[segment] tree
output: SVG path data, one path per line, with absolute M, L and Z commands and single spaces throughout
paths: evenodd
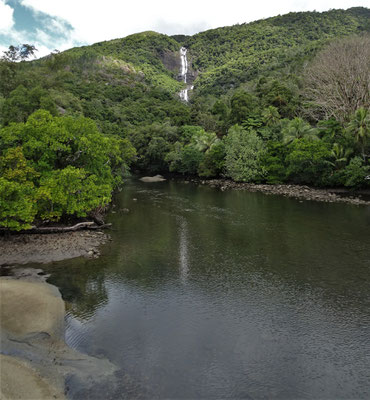
M 359 145 L 362 157 L 365 162 L 366 160 L 366 148 L 370 145 L 369 140 L 370 142 L 370 110 L 362 107 L 356 111 L 347 126 L 347 132 L 354 138 L 355 142 Z
M 298 117 L 297 117 L 292 120 L 284 127 L 282 131 L 283 137 L 283 143 L 289 143 L 296 139 L 300 139 L 304 137 L 312 140 L 317 139 L 316 130 L 310 126 L 307 122 Z
M 5 126 L 12 122 L 25 122 L 32 113 L 41 108 L 48 111 L 55 116 L 58 113 L 54 102 L 50 96 L 47 90 L 43 89 L 39 86 L 29 89 L 26 88 L 22 85 L 20 85 L 10 93 L 8 98 L 4 102 L 2 109 L 2 121 Z
M 198 172 L 199 176 L 204 177 L 215 177 L 219 175 L 223 171 L 225 163 L 225 146 L 224 141 L 219 140 L 211 146 L 205 153 L 203 160 L 199 163 Z
M 289 150 L 287 146 L 280 141 L 276 141 L 270 140 L 266 144 L 267 150 L 262 159 L 263 165 L 266 171 L 266 179 L 267 183 L 272 184 L 279 184 L 283 183 L 286 179 L 286 164 L 285 160 Z
M 251 113 L 255 113 L 258 108 L 258 101 L 256 97 L 249 93 L 244 91 L 239 91 L 235 92 L 230 101 L 231 105 L 230 119 L 231 123 L 237 124 L 241 123 L 249 117 Z
M 336 169 L 340 169 L 345 165 L 347 164 L 349 156 L 351 155 L 352 151 L 352 149 L 345 149 L 341 144 L 335 143 L 334 142 L 331 152 L 332 156 L 334 160 L 334 164 L 336 168 Z
M 333 169 L 333 165 L 331 161 L 332 155 L 329 145 L 321 140 L 313 141 L 306 138 L 301 139 L 295 139 L 288 147 L 289 153 L 286 158 L 287 169 L 286 170 L 287 178 L 298 184 L 304 184 L 325 185 L 329 183 L 329 177 L 331 174 Z
M 15 62 L 20 60 L 23 61 L 34 55 L 36 51 L 38 51 L 34 45 L 24 44 L 20 45 L 22 46 L 12 46 L 14 45 L 9 46 L 8 50 L 3 52 L 4 54 L 3 59 L 10 62 Z
M 235 125 L 229 129 L 228 135 L 225 138 L 225 151 L 226 155 L 225 160 L 225 167 L 227 176 L 231 177 L 234 181 L 253 182 L 258 182 L 264 179 L 265 173 L 265 169 L 262 163 L 262 159 L 265 153 L 265 149 L 263 141 L 258 136 L 254 130 L 247 131 L 238 125 Z
M 370 109 L 370 35 L 364 35 L 338 40 L 330 44 L 319 53 L 313 61 L 307 68 L 305 72 L 305 83 L 303 92 L 309 107 L 307 111 L 309 115 L 317 120 L 322 119 L 328 119 L 332 117 L 342 122 L 346 122 L 355 111 L 361 107 Z
M 197 132 L 193 135 L 191 139 L 191 143 L 197 150 L 201 152 L 205 152 L 209 149 L 215 144 L 219 141 L 215 133 L 211 132 L 207 132 L 202 129 L 202 130 Z
M 276 124 L 280 119 L 280 115 L 277 108 L 273 106 L 269 106 L 263 110 L 262 115 L 263 121 L 266 126 L 271 126 Z
M 370 166 L 365 166 L 363 160 L 359 157 L 354 157 L 350 162 L 348 166 L 344 169 L 343 173 L 344 179 L 344 185 L 348 187 L 359 188 L 368 186 L 369 188 L 370 184 L 369 176 L 370 174 Z
M 166 155 L 166 160 L 169 164 L 169 168 L 171 172 L 177 172 L 183 174 L 187 174 L 194 175 L 197 173 L 199 165 L 203 160 L 204 154 L 193 145 L 191 144 L 184 145 L 180 142 L 176 142 L 173 146 L 173 149 Z
M 81 117 L 54 117 L 46 110 L 39 110 L 30 116 L 26 123 L 14 123 L 0 130 L 0 226 L 17 230 L 30 228 L 32 222 L 36 219 L 58 220 L 66 215 L 81 217 L 86 216 L 97 208 L 106 206 L 110 201 L 113 189 L 121 183 L 124 170 L 134 155 L 134 150 L 128 140 L 111 135 L 105 135 L 99 132 L 94 121 Z
M 15 88 L 16 84 L 17 68 L 16 61 L 23 61 L 33 55 L 37 50 L 34 45 L 24 44 L 18 47 L 11 45 L 7 51 L 3 52 L 3 55 L 0 59 L 0 93 L 6 96 Z
M 35 191 L 33 186 L 30 182 L 24 183 L 13 181 L 0 177 L 0 226 L 17 231 L 24 229 L 30 229 L 31 227 L 37 212 L 35 205 Z

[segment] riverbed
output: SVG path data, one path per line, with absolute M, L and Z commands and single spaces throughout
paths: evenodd
M 174 182 L 147 183 L 131 181 L 115 199 L 115 206 L 108 217 L 114 228 L 110 233 L 112 240 L 101 247 L 101 256 L 97 259 L 76 258 L 72 260 L 55 262 L 41 267 L 52 276 L 48 280 L 59 288 L 66 303 L 66 343 L 73 348 L 94 357 L 106 358 L 121 370 L 131 388 L 130 397 L 147 398 L 276 398 L 280 399 L 353 398 L 367 398 L 370 392 L 369 368 L 370 350 L 370 207 L 297 200 L 280 196 L 229 190 L 223 191 L 210 187 Z M 117 392 L 111 394 L 106 387 L 107 398 L 117 398 Z

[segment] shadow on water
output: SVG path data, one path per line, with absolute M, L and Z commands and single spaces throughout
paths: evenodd
M 117 197 L 109 219 L 114 225 L 111 241 L 103 247 L 102 256 L 96 260 L 75 259 L 46 266 L 52 274 L 50 281 L 60 288 L 67 305 L 67 344 L 91 355 L 106 357 L 122 368 L 139 387 L 136 394 L 143 397 L 179 398 L 365 398 L 370 391 L 368 372 L 370 325 L 369 304 L 370 253 L 369 244 L 370 208 L 339 204 L 303 202 L 281 197 L 240 191 L 220 191 L 207 187 L 171 182 L 148 184 L 131 181 Z

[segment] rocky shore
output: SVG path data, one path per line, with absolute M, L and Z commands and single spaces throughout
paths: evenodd
M 41 234 L 18 234 L 4 235 L 0 236 L 0 266 L 31 263 L 46 263 L 68 259 L 82 256 L 90 258 L 95 258 L 99 256 L 99 247 L 109 240 L 109 235 L 100 231 L 78 231 L 76 232 Z
M 118 385 L 116 374 L 118 369 L 107 360 L 93 358 L 70 349 L 64 342 L 64 327 L 65 305 L 57 288 L 45 282 L 47 277 L 41 269 L 12 268 L 11 265 L 31 263 L 44 263 L 63 260 L 81 256 L 96 258 L 99 254 L 99 246 L 109 240 L 109 236 L 99 231 L 82 231 L 78 232 L 43 234 L 16 234 L 0 236 L 0 270 L 4 276 L 0 278 L 0 336 L 1 340 L 0 355 L 0 399 L 33 399 L 42 400 L 72 398 L 89 396 L 107 385 Z
M 231 189 L 238 190 L 246 190 L 252 192 L 259 192 L 271 195 L 281 195 L 307 201 L 316 201 L 334 203 L 344 203 L 356 205 L 370 205 L 370 201 L 363 199 L 358 195 L 352 194 L 349 192 L 338 193 L 335 189 L 319 189 L 306 186 L 296 185 L 274 185 L 260 184 L 242 183 L 234 182 L 230 180 L 220 179 L 203 180 L 193 179 L 192 182 L 221 189 L 222 191 Z

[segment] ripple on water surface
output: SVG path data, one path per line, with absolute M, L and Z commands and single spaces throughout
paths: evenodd
M 142 397 L 179 398 L 366 398 L 370 392 L 369 368 L 370 350 L 370 296 L 369 292 L 370 262 L 369 238 L 370 214 L 368 208 L 341 204 L 302 202 L 282 197 L 237 191 L 224 191 L 170 182 L 147 184 L 131 182 L 116 199 L 116 212 L 109 217 L 114 224 L 111 243 L 105 245 L 101 259 L 85 261 L 80 259 L 53 265 L 52 281 L 60 287 L 67 304 L 67 342 L 74 347 L 93 355 L 107 357 L 144 388 Z M 129 213 L 119 212 L 124 208 L 130 209 Z

